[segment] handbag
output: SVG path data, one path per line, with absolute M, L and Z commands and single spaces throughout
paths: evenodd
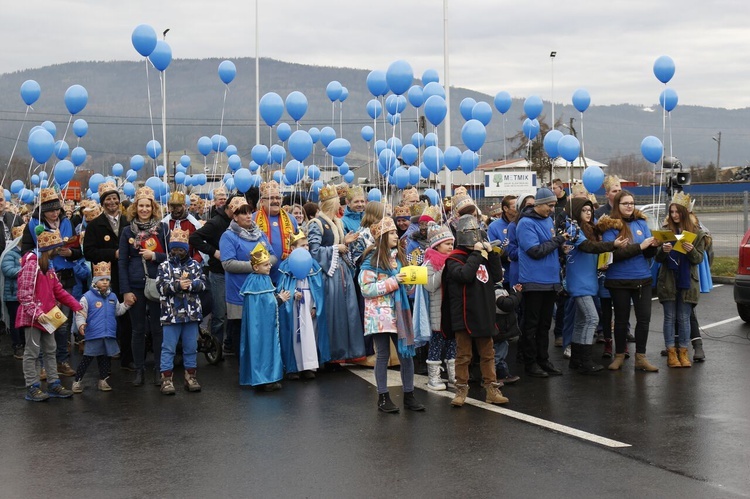
M 148 272 L 145 260 L 142 259 L 142 263 L 143 265 L 145 278 L 144 295 L 148 300 L 153 301 L 160 302 L 160 295 L 157 288 L 156 283 L 156 279 L 150 278 Z

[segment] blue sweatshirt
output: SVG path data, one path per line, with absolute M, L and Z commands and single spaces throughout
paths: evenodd
M 609 265 L 606 275 L 606 280 L 619 280 L 648 279 L 652 278 L 650 263 L 641 253 L 625 260 L 616 261 Z M 632 234 L 631 243 L 639 244 L 648 238 L 652 236 L 646 220 L 639 219 L 629 222 L 625 222 L 628 226 Z M 618 236 L 619 232 L 616 228 L 605 231 L 602 237 L 603 241 L 614 241 Z
M 518 253 L 519 271 L 519 282 L 526 286 L 530 283 L 543 285 L 543 289 L 553 289 L 554 285 L 560 285 L 560 263 L 558 257 L 558 249 L 564 241 L 563 236 L 554 236 L 554 221 L 552 217 L 543 218 L 535 212 L 533 206 L 524 210 L 523 215 L 517 223 L 516 233 L 519 249 Z

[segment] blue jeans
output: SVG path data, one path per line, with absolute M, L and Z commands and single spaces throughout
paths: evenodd
M 670 348 L 675 346 L 675 323 L 677 326 L 677 331 L 679 347 L 684 348 L 688 347 L 690 340 L 690 318 L 693 306 L 689 303 L 685 303 L 682 299 L 682 292 L 678 290 L 675 300 L 662 302 L 664 314 L 663 331 L 666 347 Z
M 568 297 L 565 302 L 562 335 L 564 348 L 569 346 L 573 342 L 574 334 L 574 324 L 576 320 L 576 308 L 575 299 L 572 297 Z
M 183 360 L 183 364 L 186 370 L 197 368 L 197 340 L 199 332 L 199 322 L 186 322 L 188 323 L 168 324 L 163 325 L 163 338 L 161 352 L 161 372 L 172 371 L 174 366 L 174 358 L 177 344 L 182 339 Z
M 592 344 L 595 331 L 599 320 L 596 307 L 593 296 L 579 296 L 574 298 L 575 310 L 575 324 L 572 337 L 573 343 L 588 345 Z
M 132 340 L 133 361 L 137 370 L 144 370 L 146 351 L 146 320 L 148 318 L 152 340 L 152 346 L 154 353 L 155 370 L 160 371 L 159 367 L 161 354 L 162 336 L 162 327 L 160 323 L 160 303 L 148 300 L 145 296 L 143 289 L 133 289 L 132 291 L 136 298 L 136 302 L 129 310 L 132 326 Z
M 508 341 L 498 342 L 493 344 L 494 352 L 494 356 L 496 368 L 502 369 L 504 372 L 508 370 L 508 366 L 505 360 L 506 359 L 509 347 Z
M 221 273 L 209 272 L 209 282 L 211 290 L 213 305 L 211 323 L 211 331 L 214 337 L 218 339 L 220 343 L 224 341 L 226 326 L 225 275 Z
M 387 367 L 390 356 L 390 342 L 392 341 L 397 345 L 397 335 L 394 333 L 377 333 L 372 335 L 377 354 L 375 368 L 375 375 L 378 394 L 388 393 L 387 380 Z M 413 382 L 414 376 L 414 365 L 412 357 L 403 357 L 399 353 L 400 371 L 404 393 L 413 392 L 414 388 Z

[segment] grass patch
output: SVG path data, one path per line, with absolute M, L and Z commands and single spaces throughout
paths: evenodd
M 738 265 L 738 257 L 725 257 L 715 256 L 711 268 L 711 273 L 715 276 L 724 276 L 735 277 Z

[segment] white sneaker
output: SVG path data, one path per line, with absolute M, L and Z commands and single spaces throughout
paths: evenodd
M 98 389 L 101 391 L 111 391 L 112 389 L 110 385 L 108 384 L 107 379 L 103 379 L 98 381 Z
M 570 359 L 571 357 L 571 346 L 569 345 L 566 347 L 565 348 L 563 354 L 563 358 L 566 359 Z
M 75 394 L 79 394 L 83 392 L 83 385 L 82 381 L 74 381 L 72 385 L 72 392 Z

